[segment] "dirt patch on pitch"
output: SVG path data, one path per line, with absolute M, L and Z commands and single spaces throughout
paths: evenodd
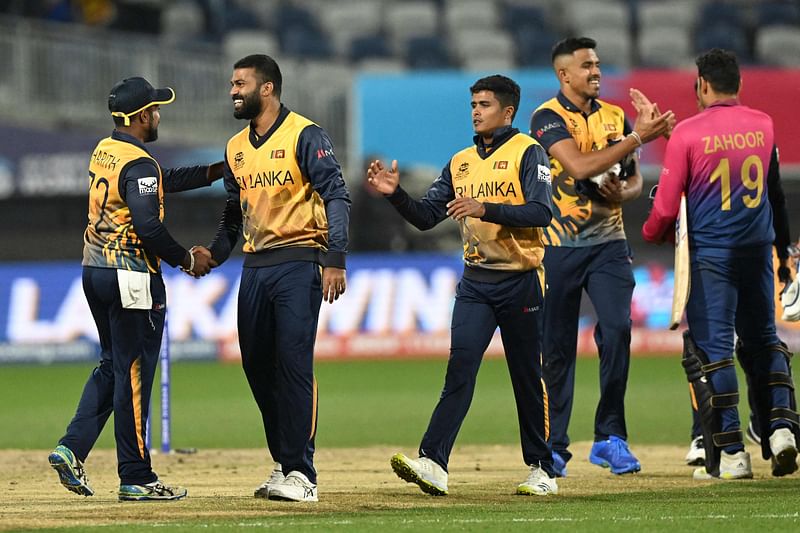
M 48 451 L 0 450 L 0 529 L 67 527 L 110 524 L 165 525 L 172 523 L 190 523 L 198 519 L 219 520 L 244 520 L 272 516 L 349 513 L 409 508 L 449 506 L 508 502 L 513 497 L 515 488 L 527 475 L 518 446 L 462 446 L 455 449 L 450 466 L 449 497 L 436 498 L 423 495 L 415 486 L 404 483 L 393 474 L 389 466 L 389 458 L 398 449 L 385 447 L 354 449 L 323 449 L 317 452 L 320 503 L 306 505 L 269 501 L 252 497 L 253 489 L 262 482 L 271 466 L 263 450 L 202 450 L 192 455 L 154 455 L 154 467 L 165 482 L 187 486 L 190 495 L 183 501 L 150 503 L 118 502 L 116 493 L 118 482 L 114 452 L 106 449 L 93 452 L 86 466 L 96 496 L 85 498 L 62 489 L 47 461 Z M 576 443 L 573 450 L 577 457 L 569 464 L 569 477 L 559 480 L 560 498 L 644 491 L 655 492 L 697 485 L 691 478 L 691 469 L 682 463 L 685 447 L 667 446 L 634 446 L 644 470 L 636 475 L 615 476 L 587 462 L 589 443 Z M 767 462 L 761 460 L 757 450 L 751 449 L 756 479 L 770 478 Z M 413 450 L 400 450 L 410 455 Z

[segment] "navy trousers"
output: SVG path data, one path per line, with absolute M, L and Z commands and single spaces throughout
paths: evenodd
M 159 355 L 166 309 L 166 292 L 161 274 L 150 274 L 150 287 L 153 303 L 152 310 L 122 309 L 116 270 L 108 268 L 83 267 L 82 279 L 84 292 L 99 333 L 101 356 L 100 364 L 93 370 L 85 386 L 75 414 L 59 443 L 69 447 L 81 461 L 85 461 L 101 432 L 109 416 L 114 412 L 114 426 L 119 476 L 122 484 L 145 484 L 157 480 L 157 475 L 152 471 L 149 451 L 145 444 L 145 430 L 149 409 L 151 390 Z
M 766 246 L 761 249 L 739 251 L 740 257 L 721 257 L 716 253 L 693 249 L 691 259 L 691 290 L 686 310 L 689 329 L 698 347 L 705 352 L 710 362 L 733 359 L 734 333 L 739 337 L 745 350 L 749 352 L 779 343 L 775 325 L 774 302 L 774 276 L 771 249 Z M 721 394 L 738 392 L 737 375 L 732 365 L 711 373 L 711 380 L 715 393 Z M 757 372 L 767 374 L 771 372 L 788 373 L 788 365 L 784 356 L 778 352 L 759 357 L 755 363 Z M 721 408 L 722 432 L 740 430 L 738 408 Z M 772 387 L 771 392 L 772 407 L 789 408 L 791 391 L 786 387 Z M 726 452 L 734 453 L 744 448 L 742 443 L 724 447 Z M 771 429 L 782 426 L 785 422 L 774 422 Z
M 281 463 L 283 472 L 299 471 L 306 475 L 312 483 L 316 483 L 316 472 L 313 461 L 317 416 L 317 386 L 313 372 L 313 356 L 319 312 L 322 298 L 320 266 L 312 262 L 294 261 L 272 266 L 243 268 L 238 303 L 238 329 L 243 368 L 255 400 L 261 412 L 268 448 L 274 461 Z
M 458 284 L 452 320 L 450 355 L 443 389 L 419 448 L 419 454 L 429 458 L 447 470 L 450 453 L 472 400 L 478 371 L 484 353 L 499 325 L 515 398 L 524 460 L 527 465 L 538 465 L 552 477 L 554 473 L 550 449 L 548 445 L 547 394 L 541 371 L 541 322 L 543 294 L 538 274 L 534 269 L 498 283 L 488 283 L 462 278 Z
M 593 246 L 571 248 L 547 245 L 544 260 L 548 283 L 545 301 L 544 324 L 543 374 L 550 391 L 551 442 L 553 450 L 559 453 L 566 461 L 570 460 L 568 429 L 573 403 L 580 305 L 583 291 L 587 292 L 597 316 L 594 338 L 599 354 L 600 378 L 600 397 L 595 416 L 594 431 L 596 442 L 614 435 L 627 440 L 624 404 L 630 361 L 631 315 L 631 301 L 635 283 L 631 266 L 632 260 L 627 241 L 617 240 Z

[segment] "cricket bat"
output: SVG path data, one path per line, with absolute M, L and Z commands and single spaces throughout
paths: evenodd
M 675 230 L 675 252 L 673 297 L 671 314 L 670 329 L 674 330 L 679 327 L 689 295 L 691 282 L 688 233 L 686 199 L 685 194 L 681 194 L 679 213 Z

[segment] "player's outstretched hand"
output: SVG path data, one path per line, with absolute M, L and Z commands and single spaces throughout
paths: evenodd
M 390 168 L 385 167 L 382 161 L 376 160 L 371 162 L 367 170 L 367 181 L 375 190 L 385 195 L 391 195 L 396 191 L 399 185 L 399 181 L 400 177 L 397 160 L 393 160 Z
M 344 269 L 333 267 L 324 267 L 322 275 L 322 290 L 323 300 L 332 303 L 340 297 L 346 291 L 346 270 Z
M 660 136 L 669 137 L 676 123 L 676 118 L 672 110 L 662 114 L 657 104 L 651 102 L 642 92 L 632 87 L 630 91 L 631 102 L 637 112 L 637 117 L 633 128 L 640 136 L 644 143 L 648 142 Z

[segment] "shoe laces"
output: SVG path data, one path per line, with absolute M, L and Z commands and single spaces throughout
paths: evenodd
M 541 480 L 542 477 L 549 478 L 549 477 L 540 466 L 536 465 L 531 465 L 531 469 L 528 477 L 525 483 L 533 483 Z
M 419 465 L 421 470 L 425 471 L 425 472 L 433 474 L 434 472 L 433 461 L 422 456 L 417 462 Z
M 312 487 L 314 485 L 302 477 L 294 474 L 290 474 L 285 477 L 283 483 L 292 485 L 304 488 Z
M 626 441 L 620 438 L 609 438 L 609 441 L 611 449 L 611 455 L 616 458 L 630 460 L 635 460 L 629 449 L 628 445 Z
M 155 481 L 144 486 L 150 491 L 150 492 L 159 496 L 174 496 L 175 494 L 174 489 L 164 484 L 160 481 Z
M 265 484 L 271 484 L 278 483 L 284 480 L 285 478 L 284 474 L 283 474 L 282 470 L 278 469 L 273 469 L 268 479 Z
M 72 467 L 76 474 L 76 477 L 81 480 L 84 484 L 88 484 L 88 477 L 81 462 L 77 458 L 73 456 L 74 461 Z

